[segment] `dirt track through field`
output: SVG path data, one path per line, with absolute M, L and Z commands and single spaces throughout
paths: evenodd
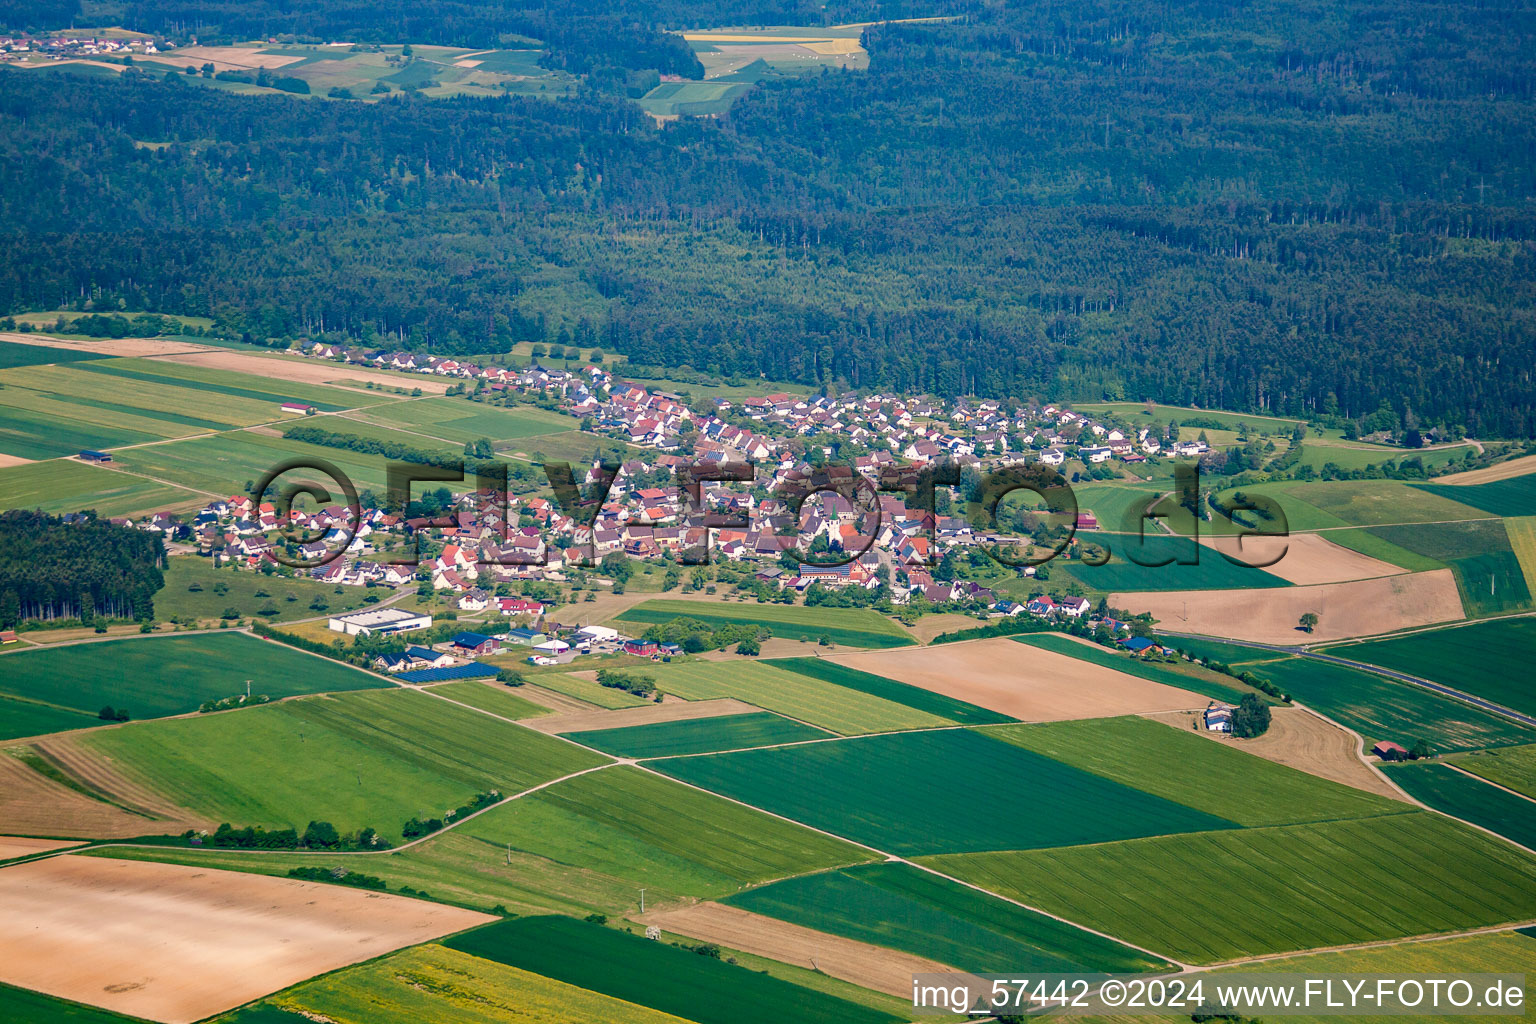
M 722 904 L 707 902 L 683 908 L 649 913 L 638 919 L 644 923 L 656 925 L 666 930 L 804 968 L 808 968 L 874 990 L 910 998 L 913 973 L 953 973 L 956 968 L 935 961 L 810 929 Z
M 10 831 L 101 838 L 129 838 L 152 832 L 171 829 L 156 820 L 132 814 L 119 808 L 83 795 L 45 777 L 14 757 L 0 755 L 0 823 Z M 187 826 L 178 825 L 175 831 L 183 831 Z
M 517 695 L 531 702 L 550 709 L 558 714 L 587 712 L 597 710 L 597 706 L 575 697 L 539 686 L 534 681 L 517 690 Z
M 1317 534 L 1299 533 L 1284 537 L 1246 537 L 1226 536 L 1201 536 L 1201 543 L 1244 564 L 1260 566 L 1279 558 L 1264 570 L 1293 584 L 1310 585 L 1350 581 L 1405 574 L 1406 570 L 1336 544 Z
M 528 719 L 523 723 L 539 731 L 553 734 L 606 729 L 761 712 L 761 708 L 730 698 L 712 700 L 670 702 L 623 709 L 587 711 Z
M 165 831 L 183 831 L 189 827 L 206 827 L 211 823 L 200 820 L 191 812 L 175 803 L 164 795 L 117 770 L 111 759 L 88 746 L 78 735 L 65 735 L 33 743 L 35 750 L 66 773 L 124 806 L 151 816 L 166 826 Z
M 1464 619 L 1465 615 L 1452 571 L 1440 570 L 1344 583 L 1265 589 L 1111 594 L 1108 603 L 1132 614 L 1150 612 L 1162 629 L 1280 645 L 1296 645 L 1385 633 L 1401 629 Z M 1305 633 L 1298 628 L 1300 616 L 1311 611 L 1321 618 L 1313 633 Z
M 425 394 L 443 394 L 451 384 L 446 379 L 417 374 L 402 377 L 372 370 L 365 367 L 326 360 L 306 360 L 262 355 L 209 347 L 201 347 L 195 351 L 165 355 L 166 361 L 311 384 L 337 386 L 367 394 L 373 394 L 359 388 L 334 383 L 343 380 L 372 382 L 392 387 L 420 388 Z
M 0 333 L 0 340 L 17 343 L 97 353 L 115 357 L 137 357 L 205 351 L 209 347 L 184 342 L 153 338 L 138 338 L 108 339 L 87 341 L 57 338 L 45 335 L 29 334 Z
M 1194 731 L 1213 741 L 1235 746 L 1242 750 L 1311 774 L 1385 797 L 1401 800 L 1403 796 L 1359 759 L 1357 754 L 1358 740 L 1349 733 L 1302 708 L 1272 708 L 1271 726 L 1262 737 L 1238 739 L 1196 728 L 1198 713 L 1178 713 L 1148 717 Z
M 0 981 L 168 1024 L 185 1024 L 216 1014 L 322 973 L 490 921 L 489 915 L 402 897 L 331 885 L 187 866 L 64 855 L 0 869 Z
M 1073 720 L 1206 707 L 1207 699 L 1192 692 L 1144 679 L 1058 653 L 1020 644 L 1006 637 L 921 648 L 863 652 L 828 656 L 828 660 L 946 695 L 1030 722 Z

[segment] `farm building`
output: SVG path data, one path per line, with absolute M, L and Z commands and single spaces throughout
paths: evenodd
M 427 628 L 432 625 L 432 615 L 418 614 L 392 608 L 379 608 L 331 617 L 328 622 L 328 628 L 333 631 L 343 632 L 349 635 L 365 635 L 398 633 Z
M 453 637 L 452 644 L 455 653 L 463 657 L 475 657 L 496 654 L 500 649 L 500 641 L 496 638 L 473 632 L 462 632 Z
M 556 639 L 549 639 L 534 645 L 534 650 L 541 654 L 553 656 L 565 653 L 570 649 L 570 645 L 564 641 Z
M 496 676 L 500 670 L 488 665 L 456 665 L 447 667 L 416 670 L 399 674 L 396 678 L 403 682 L 414 683 L 430 683 L 469 678 L 488 678 Z
M 449 666 L 453 664 L 452 656 L 444 652 L 435 651 L 429 648 L 418 646 L 411 646 L 405 652 L 406 656 L 410 658 L 416 667 L 425 668 L 440 668 Z
M 610 641 L 617 640 L 620 635 L 616 629 L 600 626 L 591 625 L 580 628 L 577 632 L 577 636 L 584 639 L 594 641 Z
M 108 453 L 96 450 L 81 450 L 78 457 L 83 461 L 97 463 L 104 463 L 113 461 L 113 457 Z
M 1231 733 L 1233 707 L 1219 703 L 1211 703 L 1203 713 L 1203 726 L 1208 731 Z
M 1385 761 L 1400 761 L 1409 759 L 1409 752 L 1403 746 L 1391 741 L 1379 741 L 1372 748 L 1372 754 Z
M 654 641 L 642 640 L 633 640 L 623 643 L 623 653 L 644 657 L 650 657 L 656 655 L 658 651 L 658 646 Z
M 535 629 L 524 627 L 509 629 L 505 635 L 508 642 L 517 644 L 530 646 L 539 644 L 549 639 L 547 635 Z
M 317 411 L 315 407 L 304 403 L 290 401 L 282 403 L 280 407 L 283 412 L 298 415 L 308 415 Z
M 1080 511 L 1076 518 L 1076 528 L 1079 530 L 1098 530 L 1100 525 L 1095 515 L 1090 511 Z
M 0 631 L 0 645 L 7 645 L 19 642 L 19 638 L 15 632 L 10 629 L 5 631 Z

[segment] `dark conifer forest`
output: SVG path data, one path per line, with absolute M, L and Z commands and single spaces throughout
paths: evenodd
M 257 340 L 326 337 L 447 354 L 494 354 L 523 339 L 592 345 L 642 363 L 819 385 L 1062 399 L 1142 399 L 1288 414 L 1369 415 L 1386 402 L 1398 415 L 1487 436 L 1536 435 L 1536 8 L 1521 2 L 1454 4 L 1413 0 L 1115 2 L 755 3 L 462 2 L 177 0 L 90 9 L 52 0 L 14 5 L 11 26 L 58 27 L 95 16 L 159 32 L 197 27 L 206 39 L 275 35 L 492 46 L 519 35 L 546 41 L 545 64 L 588 76 L 573 98 L 425 99 L 397 93 L 376 102 L 233 94 L 148 70 L 101 77 L 0 70 L 0 313 L 67 308 L 201 315 Z M 721 116 L 657 124 L 624 93 L 624 74 L 643 68 L 694 78 L 702 72 L 677 28 L 741 24 L 813 24 L 932 14 L 947 22 L 874 25 L 864 32 L 871 68 L 763 82 Z

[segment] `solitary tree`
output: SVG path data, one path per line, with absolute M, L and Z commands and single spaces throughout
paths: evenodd
M 1309 633 L 1312 633 L 1319 622 L 1319 616 L 1313 612 L 1307 612 L 1301 616 L 1299 622 L 1300 628 Z

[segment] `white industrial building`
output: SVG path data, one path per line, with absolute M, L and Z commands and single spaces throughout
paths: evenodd
M 378 608 L 349 613 L 329 618 L 328 625 L 330 630 L 353 635 L 372 635 L 376 633 L 401 633 L 430 627 L 433 621 L 431 614 L 419 614 L 393 608 Z

